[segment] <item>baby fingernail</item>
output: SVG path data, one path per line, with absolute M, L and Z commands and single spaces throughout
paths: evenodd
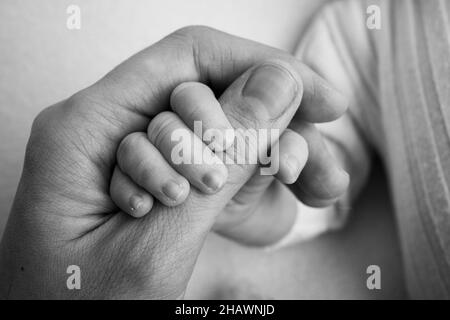
M 217 172 L 212 172 L 207 174 L 202 178 L 202 182 L 211 190 L 215 192 L 216 191 L 220 189 L 223 185 L 225 181 L 223 180 L 225 180 L 221 174 Z
M 340 170 L 341 176 L 342 174 L 343 179 L 350 180 L 350 176 L 348 172 L 341 168 Z
M 169 181 L 162 189 L 163 193 L 169 198 L 174 201 L 176 201 L 179 199 L 183 192 L 183 189 L 180 184 L 179 184 L 174 181 Z
M 140 196 L 134 195 L 132 197 L 131 195 L 129 202 L 131 210 L 132 211 L 136 211 L 142 208 L 144 204 L 144 201 Z
M 288 155 L 285 160 L 285 163 L 288 168 L 289 171 L 291 176 L 293 179 L 298 177 L 299 173 L 299 168 L 300 166 L 298 161 L 297 158 L 291 155 Z

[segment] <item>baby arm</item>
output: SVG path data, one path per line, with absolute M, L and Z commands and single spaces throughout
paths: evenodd
M 313 237 L 327 231 L 342 227 L 345 223 L 351 208 L 351 204 L 357 196 L 366 182 L 370 169 L 371 159 L 369 143 L 373 143 L 371 135 L 378 120 L 376 95 L 376 60 L 364 20 L 365 16 L 360 3 L 354 2 L 339 2 L 326 6 L 315 19 L 300 42 L 296 55 L 300 59 L 349 98 L 349 108 L 346 114 L 333 122 L 323 123 L 316 125 L 324 138 L 327 147 L 351 177 L 348 190 L 335 204 L 321 208 L 314 208 L 306 205 L 317 207 L 315 203 L 310 202 L 304 197 L 298 203 L 298 211 L 297 222 L 290 234 L 282 243 L 292 242 Z M 352 34 L 351 43 L 345 38 Z M 353 54 L 357 53 L 357 59 Z

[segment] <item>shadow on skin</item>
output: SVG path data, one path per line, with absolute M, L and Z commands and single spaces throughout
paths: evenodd
M 195 299 L 399 299 L 406 298 L 402 267 L 401 255 L 394 217 L 383 168 L 377 161 L 372 171 L 370 182 L 355 205 L 351 218 L 343 230 L 322 236 L 311 241 L 292 246 L 276 252 L 267 252 L 263 250 L 243 247 L 213 234 L 209 236 L 199 258 L 186 294 L 186 298 Z M 378 265 L 381 269 L 381 290 L 368 290 L 366 286 L 366 268 L 370 265 Z

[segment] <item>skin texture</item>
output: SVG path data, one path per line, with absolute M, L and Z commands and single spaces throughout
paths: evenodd
M 153 119 L 148 128 L 148 134 L 140 132 L 130 134 L 122 140 L 117 153 L 118 167 L 115 168 L 110 188 L 112 199 L 120 209 L 134 217 L 141 217 L 149 213 L 155 198 L 166 205 L 171 206 L 178 205 L 185 200 L 189 192 L 189 188 L 193 187 L 206 194 L 215 194 L 222 188 L 227 179 L 228 172 L 222 160 L 211 153 L 212 149 L 222 153 L 232 147 L 235 142 L 234 130 L 211 89 L 203 84 L 194 82 L 186 82 L 178 86 L 171 94 L 171 106 L 175 113 L 169 112 L 164 114 L 165 139 L 159 139 L 157 148 L 153 142 L 158 136 L 158 132 L 155 128 L 158 121 Z M 308 158 L 308 147 L 305 139 L 294 130 L 286 129 L 272 149 L 270 161 L 272 166 L 277 165 L 276 176 L 281 183 L 291 184 L 296 182 Z M 175 148 L 182 143 L 189 151 L 193 146 L 199 149 L 191 152 L 187 163 L 175 163 L 172 154 L 179 152 Z M 169 199 L 165 193 L 172 183 L 177 184 L 176 199 Z M 248 230 L 242 229 L 242 237 L 252 232 L 266 234 L 257 226 L 248 225 Z M 276 197 L 276 204 L 281 208 L 286 207 L 282 197 Z M 194 163 L 193 155 L 202 155 L 203 163 Z M 272 84 L 268 82 L 260 85 L 265 90 L 269 91 Z M 289 215 L 277 214 L 279 220 L 290 219 Z M 201 130 L 194 129 L 196 121 Z M 208 135 L 214 131 L 213 140 Z M 280 97 L 287 96 L 282 91 Z M 183 136 L 178 136 L 182 130 Z M 266 193 L 272 192 L 270 188 Z
M 66 28 L 67 6 L 72 3 L 43 0 L 38 2 L 31 0 L 20 1 L 0 1 L 0 39 L 6 49 L 1 51 L 0 98 L 0 183 L 0 232 L 2 236 L 22 171 L 25 149 L 33 120 L 44 108 L 66 98 L 97 81 L 118 64 L 132 55 L 181 27 L 196 24 L 206 25 L 290 52 L 295 48 L 302 30 L 314 11 L 324 2 L 320 0 L 285 0 L 283 7 L 277 0 L 256 0 L 225 2 L 218 0 L 208 0 L 206 6 L 203 1 L 188 3 L 182 0 L 170 0 L 164 3 L 154 0 L 138 0 L 131 2 L 127 0 L 116 0 L 113 5 L 109 0 L 79 0 L 76 4 L 80 6 L 82 13 L 82 30 L 70 30 Z M 255 19 L 247 19 L 254 14 L 255 6 L 265 7 Z
M 254 174 L 256 166 L 228 166 L 229 180 L 218 194 L 205 196 L 193 191 L 183 205 L 170 209 L 159 204 L 154 207 L 155 212 L 142 219 L 136 220 L 119 211 L 109 197 L 108 188 L 115 162 L 115 154 L 120 141 L 131 132 L 144 131 L 150 119 L 165 109 L 171 92 L 175 86 L 184 81 L 210 82 L 216 91 L 222 91 L 234 82 L 221 97 L 222 105 L 232 126 L 244 128 L 286 128 L 294 115 L 306 120 L 318 121 L 339 116 L 346 106 L 341 96 L 290 55 L 249 41 L 233 37 L 207 28 L 193 27 L 180 30 L 124 62 L 99 82 L 66 100 L 43 111 L 35 120 L 28 145 L 22 177 L 2 244 L 0 273 L 1 297 L 14 298 L 182 298 L 200 249 L 218 214 Z M 245 101 L 242 96 L 243 87 L 254 70 L 262 64 L 289 74 L 294 93 L 291 101 L 265 106 L 269 116 L 255 112 L 256 105 Z M 83 273 L 83 289 L 75 292 L 66 290 L 66 267 L 72 264 L 79 265 Z M 338 189 L 345 189 L 348 181 L 343 180 Z M 301 102 L 301 113 L 295 114 Z

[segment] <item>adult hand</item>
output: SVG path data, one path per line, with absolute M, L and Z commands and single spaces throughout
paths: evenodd
M 298 117 L 313 121 L 333 117 L 342 112 L 342 105 L 336 102 L 338 96 L 307 68 L 289 55 L 278 50 L 203 27 L 192 27 L 179 30 L 121 64 L 97 83 L 66 100 L 44 110 L 35 120 L 27 149 L 23 172 L 1 247 L 0 296 L 12 298 L 177 298 L 182 297 L 205 237 L 214 223 L 217 215 L 255 172 L 256 165 L 229 165 L 229 181 L 217 195 L 205 195 L 192 190 L 186 202 L 181 206 L 170 208 L 157 204 L 151 214 L 141 219 L 135 219 L 117 210 L 110 198 L 108 189 L 118 144 L 130 132 L 145 131 L 151 119 L 169 106 L 169 96 L 175 86 L 184 81 L 199 81 L 207 83 L 219 92 L 236 80 L 224 94 L 223 107 L 233 127 L 250 128 L 270 127 L 285 130 L 302 101 Z M 272 70 L 264 76 L 274 79 L 292 95 L 279 100 L 255 89 L 253 99 L 248 100 L 243 89 L 246 83 L 266 69 Z M 81 270 L 81 290 L 69 290 L 66 286 L 67 275 L 66 270 L 69 265 L 78 265 Z M 164 134 L 164 125 L 160 124 L 161 134 Z

